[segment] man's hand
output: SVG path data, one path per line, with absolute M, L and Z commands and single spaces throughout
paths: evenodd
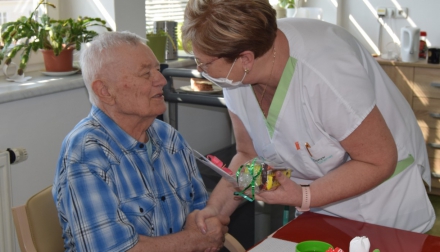
M 130 252 L 163 251 L 165 252 L 170 251 L 183 251 L 206 252 L 215 252 L 220 250 L 224 246 L 225 236 L 228 230 L 227 224 L 229 223 L 229 217 L 211 217 L 206 219 L 206 234 L 202 233 L 196 224 L 195 219 L 196 215 L 199 211 L 198 209 L 187 216 L 186 223 L 182 231 L 167 235 L 155 237 L 150 237 L 142 235 L 139 235 L 139 241 L 134 247 L 129 250 Z
M 201 210 L 196 212 L 195 222 L 199 228 L 202 233 L 205 234 L 207 233 L 207 226 L 205 222 L 206 219 L 217 216 L 219 215 L 218 211 L 212 207 L 206 206 L 205 208 Z M 228 222 L 229 224 L 229 219 Z
M 211 216 L 203 219 L 203 223 L 205 226 L 205 231 L 203 234 L 200 229 L 196 223 L 196 216 L 208 216 L 201 212 L 204 210 L 197 210 L 190 213 L 187 217 L 186 222 L 184 230 L 190 232 L 194 235 L 198 236 L 199 243 L 198 247 L 202 248 L 206 252 L 210 252 L 217 251 L 223 246 L 225 239 L 225 235 L 228 231 L 229 217 L 221 216 Z
M 214 246 L 205 250 L 205 252 L 212 252 L 220 250 L 223 246 L 225 241 L 225 235 L 228 231 L 227 223 L 228 224 L 229 223 L 229 219 L 228 217 L 224 217 L 218 216 L 220 217 L 212 217 L 205 220 L 208 230 L 207 228 L 207 233 L 205 234 L 212 243 L 220 242 L 219 246 Z

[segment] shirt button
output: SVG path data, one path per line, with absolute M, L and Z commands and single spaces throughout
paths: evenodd
M 161 199 L 163 201 L 165 201 L 166 197 L 164 196 L 162 196 Z
M 172 228 L 170 228 L 170 233 L 172 233 Z
M 142 144 L 139 144 L 139 148 L 144 148 L 144 144 L 140 143 Z
M 139 209 L 141 213 L 144 211 L 143 208 L 141 208 Z
M 191 192 L 190 195 L 191 199 L 193 196 L 193 194 Z

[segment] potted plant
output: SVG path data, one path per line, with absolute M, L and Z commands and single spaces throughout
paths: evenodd
M 65 20 L 54 20 L 45 14 L 42 15 L 40 20 L 35 20 L 36 13 L 41 4 L 56 8 L 53 4 L 41 0 L 29 17 L 22 16 L 17 20 L 12 22 L 8 22 L 2 25 L 1 30 L 1 39 L 4 45 L 0 52 L 0 63 L 5 59 L 5 64 L 9 65 L 17 53 L 21 52 L 21 58 L 17 73 L 18 75 L 22 75 L 28 61 L 29 57 L 31 51 L 44 50 L 50 50 L 51 58 L 58 58 L 59 55 L 70 52 L 72 55 L 67 57 L 70 61 L 66 69 L 56 70 L 46 69 L 46 71 L 66 71 L 72 70 L 73 56 L 73 49 L 80 50 L 81 44 L 91 41 L 98 33 L 87 28 L 94 26 L 103 27 L 110 32 L 112 30 L 105 25 L 106 21 L 99 18 L 79 17 L 75 20 L 70 18 Z M 60 66 L 57 62 L 54 66 Z
M 174 49 L 176 49 L 176 45 L 175 45 L 173 40 L 169 34 L 163 30 L 159 30 L 158 32 L 154 33 L 155 32 L 150 32 L 146 34 L 147 42 L 147 44 L 153 52 L 160 63 L 164 62 L 165 60 L 165 54 L 166 50 L 167 38 L 171 42 Z
M 295 0 L 279 0 L 279 4 L 281 7 L 286 9 L 286 17 L 294 17 L 296 13 L 295 4 Z

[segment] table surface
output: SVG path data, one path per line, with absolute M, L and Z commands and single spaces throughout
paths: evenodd
M 311 240 L 318 240 L 327 242 L 344 250 L 345 252 L 349 252 L 349 244 L 352 239 L 357 236 L 364 236 L 368 237 L 371 245 L 370 250 L 378 249 L 382 252 L 406 251 L 413 252 L 440 252 L 440 237 L 418 233 L 392 228 L 361 222 L 346 219 L 307 212 L 298 217 L 287 224 L 274 233 L 272 237 L 298 243 L 302 241 Z

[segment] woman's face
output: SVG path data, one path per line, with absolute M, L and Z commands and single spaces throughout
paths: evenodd
M 233 62 L 227 62 L 225 58 L 221 58 L 204 54 L 195 47 L 193 49 L 194 56 L 197 64 L 197 70 L 200 72 L 204 72 L 214 78 L 223 78 L 227 76 L 230 70 L 231 71 L 228 78 L 234 80 L 241 80 L 244 74 L 244 70 L 239 70 L 242 68 L 241 61 L 239 57 L 234 65 Z

